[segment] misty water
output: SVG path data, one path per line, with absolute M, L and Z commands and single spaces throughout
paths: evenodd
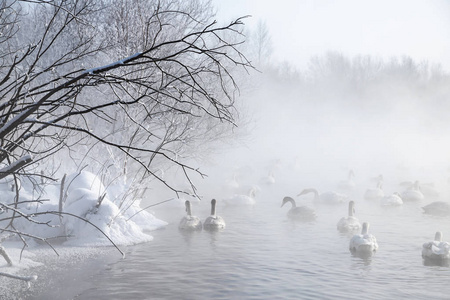
M 224 230 L 217 232 L 206 231 L 187 233 L 178 230 L 178 222 L 184 212 L 182 207 L 172 206 L 155 208 L 155 214 L 163 217 L 170 222 L 166 229 L 152 232 L 154 238 L 152 242 L 126 247 L 126 259 L 116 259 L 119 255 L 113 251 L 108 253 L 110 261 L 106 263 L 94 263 L 97 269 L 90 267 L 86 274 L 76 272 L 67 284 L 74 282 L 76 287 L 62 292 L 51 287 L 40 295 L 34 294 L 32 299 L 334 299 L 338 298 L 355 299 L 422 299 L 429 296 L 438 299 L 447 299 L 450 288 L 447 283 L 450 272 L 450 267 L 443 265 L 426 265 L 421 256 L 422 243 L 432 240 L 437 229 L 443 231 L 445 241 L 450 235 L 450 219 L 423 215 L 421 207 L 434 199 L 427 199 L 417 203 L 406 203 L 401 207 L 381 207 L 378 202 L 363 199 L 364 188 L 357 189 L 351 194 L 356 203 L 356 215 L 360 221 L 370 223 L 370 231 L 378 239 L 379 249 L 372 257 L 362 258 L 352 255 L 348 248 L 351 235 L 339 233 L 335 226 L 340 218 L 347 215 L 347 203 L 336 205 L 318 205 L 309 197 L 294 197 L 303 188 L 293 183 L 299 180 L 280 179 L 271 186 L 262 186 L 254 206 L 229 207 L 220 202 L 216 212 L 225 219 L 227 226 Z M 292 195 L 299 205 L 307 205 L 315 209 L 318 216 L 315 222 L 291 222 L 286 215 L 288 207 L 279 208 L 284 195 Z M 205 219 L 209 212 L 209 199 L 193 206 L 193 214 Z

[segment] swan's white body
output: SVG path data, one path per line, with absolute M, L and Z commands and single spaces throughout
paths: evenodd
M 274 176 L 273 171 L 270 171 L 268 175 L 263 177 L 259 180 L 260 183 L 264 185 L 271 185 L 275 184 L 276 181 Z
M 202 228 L 202 224 L 201 220 L 197 217 L 191 215 L 191 208 L 190 203 L 189 201 L 185 201 L 185 203 L 187 215 L 183 217 L 180 221 L 179 225 L 179 229 L 186 230 L 201 230 Z
M 313 193 L 314 195 L 314 200 L 316 203 L 331 204 L 340 204 L 345 202 L 348 200 L 348 196 L 334 191 L 326 192 L 319 194 L 317 190 L 312 188 L 307 188 L 309 189 L 304 189 L 301 193 L 296 196 L 299 196 L 304 195 L 309 193 Z
M 250 206 L 255 204 L 256 202 L 255 198 L 256 194 L 256 190 L 253 188 L 251 188 L 247 195 L 243 194 L 236 194 L 231 197 L 223 199 L 223 203 L 226 205 L 231 206 Z
M 428 214 L 438 216 L 449 216 L 450 214 L 450 203 L 442 201 L 435 201 L 421 208 L 423 209 L 425 214 Z
M 222 187 L 223 191 L 227 193 L 232 192 L 234 193 L 235 192 L 240 188 L 240 185 L 236 177 L 238 176 L 234 172 L 232 178 L 230 178 L 224 183 Z
M 435 187 L 434 183 L 419 183 L 418 181 L 414 182 L 406 181 L 408 182 L 403 182 L 399 185 L 407 187 L 407 189 L 413 189 L 419 187 L 419 189 L 424 196 L 424 197 L 428 199 L 430 198 L 434 199 L 439 198 L 439 192 Z
M 385 196 L 384 192 L 382 189 L 382 183 L 383 182 L 379 181 L 376 188 L 370 188 L 365 191 L 364 197 L 366 200 L 375 201 L 379 200 Z
M 447 242 L 443 242 L 442 239 L 442 233 L 437 231 L 435 237 L 434 241 L 428 242 L 423 244 L 422 251 L 422 256 L 424 259 L 439 260 L 448 260 L 450 257 L 450 244 Z
M 349 201 L 348 216 L 349 217 L 345 217 L 341 218 L 337 224 L 337 229 L 341 232 L 351 232 L 358 231 L 361 229 L 361 225 L 359 221 L 354 215 L 355 211 L 354 206 L 354 201 Z
M 398 193 L 393 193 L 393 194 L 385 196 L 384 197 L 380 199 L 380 205 L 383 206 L 398 206 L 403 205 L 403 201 L 402 199 Z
M 206 230 L 216 230 L 225 228 L 226 225 L 224 219 L 216 214 L 216 208 L 215 210 L 216 204 L 216 200 L 212 198 L 211 205 L 211 216 L 207 217 L 203 224 L 203 228 Z
M 290 197 L 284 197 L 281 206 L 282 208 L 286 203 L 290 202 L 291 203 L 291 207 L 287 213 L 287 215 L 290 219 L 294 220 L 303 221 L 311 221 L 316 219 L 316 215 L 313 209 L 310 208 L 305 206 L 299 206 L 297 207 L 294 199 Z
M 403 192 L 402 191 L 401 198 L 406 202 L 415 202 L 420 201 L 424 199 L 424 196 L 420 189 L 420 186 L 418 181 L 416 181 L 412 186 Z
M 376 239 L 373 235 L 368 233 L 369 224 L 365 222 L 366 223 L 363 223 L 361 234 L 354 235 L 350 241 L 349 248 L 352 253 L 361 254 L 370 254 L 378 250 L 378 245 Z

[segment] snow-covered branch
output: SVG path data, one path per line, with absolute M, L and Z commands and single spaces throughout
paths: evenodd
M 1 169 L 0 170 L 0 179 L 1 179 L 9 175 L 14 173 L 28 164 L 32 162 L 32 156 L 28 154 L 22 157 L 13 163 Z

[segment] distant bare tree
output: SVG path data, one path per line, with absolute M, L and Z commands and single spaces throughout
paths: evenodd
M 268 63 L 273 52 L 273 48 L 272 39 L 266 21 L 258 20 L 256 28 L 249 33 L 249 42 L 248 46 L 255 59 L 258 66 Z

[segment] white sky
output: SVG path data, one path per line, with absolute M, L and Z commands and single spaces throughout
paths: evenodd
M 351 56 L 361 54 L 368 54 L 381 57 L 408 55 L 418 61 L 426 60 L 431 63 L 441 63 L 446 70 L 450 70 L 450 1 L 446 0 L 293 0 L 279 0 L 275 1 L 261 0 L 212 0 L 218 10 L 217 18 L 220 23 L 227 22 L 232 18 L 247 15 L 253 16 L 244 22 L 251 28 L 260 20 L 265 21 L 272 37 L 274 52 L 274 58 L 279 61 L 287 60 L 303 68 L 311 56 L 318 55 L 330 50 L 338 51 Z

